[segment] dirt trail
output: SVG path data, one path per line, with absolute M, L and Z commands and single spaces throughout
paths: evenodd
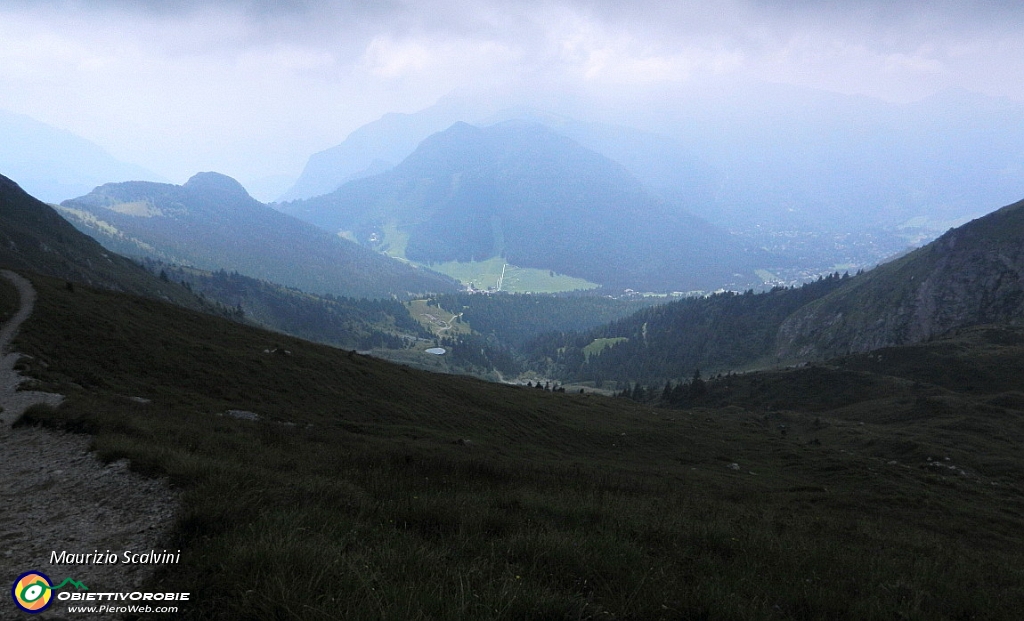
M 56 584 L 68 576 L 86 585 L 91 592 L 132 592 L 158 565 L 122 564 L 52 564 L 53 553 L 82 554 L 107 551 L 121 557 L 127 549 L 134 553 L 163 550 L 178 502 L 177 497 L 162 481 L 145 478 L 130 472 L 124 459 L 105 466 L 89 452 L 91 437 L 32 428 L 11 429 L 11 424 L 30 406 L 39 402 L 57 406 L 64 397 L 49 393 L 16 390 L 24 379 L 13 369 L 20 355 L 9 351 L 11 342 L 23 322 L 31 315 L 36 294 L 30 282 L 18 275 L 5 270 L 0 273 L 17 286 L 21 300 L 20 310 L 0 330 L 0 445 L 0 620 L 29 618 L 10 601 L 11 585 L 20 574 L 32 570 L 42 571 Z M 89 619 L 94 621 L 121 618 L 110 614 L 69 614 L 67 604 L 55 600 L 47 610 L 31 617 L 35 619 Z
M 62 395 L 31 391 L 18 391 L 19 386 L 24 380 L 14 368 L 21 355 L 9 351 L 11 343 L 21 325 L 32 313 L 36 297 L 36 293 L 30 282 L 16 273 L 2 269 L 1 274 L 15 285 L 19 292 L 20 302 L 19 310 L 0 330 L 0 406 L 0 420 L 4 423 L 0 431 L 0 437 L 9 432 L 11 424 L 18 419 L 27 408 L 39 402 L 55 406 L 60 404 L 63 399 Z

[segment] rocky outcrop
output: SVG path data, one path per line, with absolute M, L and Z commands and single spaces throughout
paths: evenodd
M 1024 204 L 1024 200 L 948 232 L 932 243 L 897 260 L 851 280 L 848 285 L 800 309 L 785 320 L 778 331 L 776 355 L 784 360 L 825 358 L 889 346 L 920 342 L 957 328 L 987 323 L 1015 323 L 1024 321 Z

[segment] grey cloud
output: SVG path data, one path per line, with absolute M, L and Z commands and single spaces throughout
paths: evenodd
M 561 9 L 615 28 L 651 33 L 664 38 L 693 35 L 742 37 L 747 29 L 766 29 L 783 34 L 791 30 L 810 27 L 849 32 L 852 36 L 884 37 L 947 33 L 972 35 L 983 29 L 1004 32 L 1018 30 L 1024 22 L 1024 3 L 995 0 L 914 0 L 895 2 L 888 0 L 723 0 L 712 3 L 690 0 L 629 3 L 616 0 L 444 0 L 427 2 L 414 0 L 6 0 L 5 7 L 31 11 L 55 11 L 129 18 L 179 18 L 210 11 L 231 13 L 272 35 L 276 28 L 294 38 L 319 38 L 342 29 L 442 36 L 471 36 L 499 38 L 505 35 L 520 36 L 545 25 L 530 22 L 532 16 Z

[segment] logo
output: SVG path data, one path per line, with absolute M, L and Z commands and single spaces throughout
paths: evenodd
M 12 586 L 11 591 L 12 600 L 19 609 L 32 614 L 39 613 L 47 609 L 51 603 L 53 590 L 61 588 L 70 583 L 74 587 L 81 590 L 89 590 L 85 585 L 70 578 L 66 578 L 60 585 L 54 587 L 49 577 L 39 571 L 31 571 L 21 574 Z

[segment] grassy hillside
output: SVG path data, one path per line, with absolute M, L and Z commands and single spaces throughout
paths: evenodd
M 129 458 L 135 470 L 167 476 L 184 491 L 184 507 L 168 545 L 182 550 L 182 562 L 158 574 L 153 588 L 192 592 L 192 603 L 179 614 L 185 619 L 1012 619 L 1024 606 L 1022 462 L 1017 449 L 1024 438 L 1024 407 L 1002 383 L 991 384 L 994 394 L 964 392 L 896 375 L 904 366 L 849 369 L 807 387 L 787 410 L 732 398 L 686 410 L 657 409 L 618 399 L 546 392 L 419 372 L 146 300 L 34 276 L 40 302 L 15 343 L 42 384 L 69 397 L 58 411 L 33 410 L 28 421 L 87 431 L 102 459 Z M 773 374 L 746 378 L 783 393 L 794 375 Z M 850 376 L 866 379 L 846 402 L 828 402 Z M 1005 362 L 1019 363 L 1023 347 L 1009 343 Z M 233 409 L 255 412 L 258 421 L 219 415 Z M 971 343 L 965 340 L 957 359 L 972 357 Z
M 107 251 L 94 240 L 80 233 L 50 207 L 24 192 L 15 182 L 0 175 L 0 266 L 17 269 L 31 269 L 57 277 L 171 301 L 190 308 L 201 308 L 201 304 L 192 294 L 168 283 L 162 283 L 138 265 L 127 259 Z
M 364 350 L 374 348 L 404 349 L 413 339 L 429 336 L 411 316 L 403 303 L 396 300 L 372 300 L 313 295 L 299 290 L 225 271 L 212 272 L 151 261 L 143 261 L 145 267 L 161 278 L 180 284 L 204 299 L 221 305 L 231 312 L 233 318 L 261 327 L 333 346 Z
M 277 211 L 251 198 L 237 181 L 216 173 L 199 173 L 183 185 L 132 182 L 102 185 L 88 195 L 62 203 L 60 210 L 77 228 L 101 241 L 109 250 L 129 256 L 140 256 L 210 270 L 223 269 L 301 289 L 312 293 L 374 298 L 387 298 L 415 293 L 457 291 L 456 281 L 428 270 L 396 261 Z

